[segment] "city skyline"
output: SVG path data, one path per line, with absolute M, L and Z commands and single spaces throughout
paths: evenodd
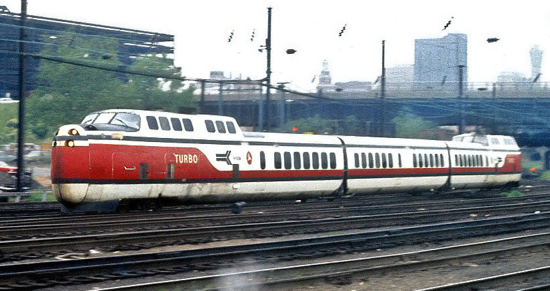
M 193 78 L 208 78 L 210 71 L 220 71 L 259 80 L 266 76 L 265 54 L 257 51 L 264 42 L 267 28 L 267 7 L 273 7 L 273 82 L 291 82 L 295 89 L 312 91 L 317 84 L 310 81 L 320 74 L 324 59 L 330 63 L 333 82 L 358 81 L 374 82 L 381 72 L 381 42 L 386 39 L 386 67 L 414 64 L 414 43 L 416 39 L 440 38 L 450 33 L 463 33 L 468 35 L 468 74 L 470 82 L 494 82 L 501 72 L 519 72 L 529 77 L 531 70 L 529 51 L 536 44 L 544 52 L 550 48 L 550 4 L 545 1 L 523 1 L 520 6 L 513 2 L 483 1 L 386 1 L 382 3 L 363 3 L 355 1 L 341 1 L 337 3 L 313 1 L 233 1 L 229 3 L 222 1 L 197 1 L 193 2 L 160 0 L 153 5 L 145 1 L 76 1 L 60 0 L 42 1 L 28 0 L 28 14 L 174 34 L 176 38 L 175 64 L 181 67 L 184 75 Z M 19 12 L 20 0 L 1 1 L 13 12 Z M 544 74 L 549 59 L 543 57 L 540 82 L 548 80 Z M 292 55 L 284 53 L 289 47 L 298 51 Z M 487 38 L 500 38 L 498 42 L 488 43 Z M 253 31 L 256 39 L 250 41 Z M 232 42 L 227 41 L 232 32 Z M 339 35 L 344 26 L 346 31 Z

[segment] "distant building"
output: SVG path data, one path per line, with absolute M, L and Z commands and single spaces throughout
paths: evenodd
M 395 67 L 386 68 L 386 86 L 387 90 L 394 90 L 409 91 L 413 89 L 414 75 L 414 65 L 399 65 Z
M 64 33 L 76 33 L 85 37 L 92 37 L 96 36 L 114 39 L 118 41 L 118 59 L 125 65 L 131 65 L 136 56 L 147 54 L 165 54 L 172 57 L 171 64 L 173 66 L 174 40 L 174 35 L 101 25 L 28 15 L 26 23 L 26 52 L 33 54 L 39 53 L 44 48 L 44 39 L 49 38 L 53 39 Z M 18 92 L 19 61 L 18 48 L 20 29 L 20 14 L 10 12 L 4 5 L 0 10 L 0 97 L 10 96 L 14 99 L 19 99 Z M 38 83 L 35 79 L 40 60 L 36 58 L 26 57 L 26 91 L 33 90 Z
M 541 81 L 539 80 L 541 73 L 541 67 L 543 52 L 536 44 L 530 51 L 531 67 L 531 80 L 534 81 Z
M 460 66 L 463 66 L 463 77 L 464 87 L 468 80 L 467 65 L 467 35 L 463 34 L 450 34 L 442 38 L 434 39 L 419 39 L 415 40 L 415 51 L 414 80 L 415 88 L 421 90 L 433 89 L 442 90 L 458 90 Z
M 332 92 L 336 90 L 336 86 L 333 84 L 328 66 L 328 61 L 324 60 L 323 63 L 323 68 L 320 75 L 319 76 L 319 82 L 316 88 L 318 92 L 319 91 L 328 92 Z

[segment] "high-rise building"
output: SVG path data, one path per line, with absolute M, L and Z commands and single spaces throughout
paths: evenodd
M 415 55 L 414 76 L 415 88 L 421 90 L 428 90 L 432 89 L 437 90 L 458 90 L 460 75 L 460 69 L 462 66 L 462 78 L 465 87 L 468 80 L 467 65 L 467 35 L 463 34 L 449 34 L 443 38 L 433 39 L 419 39 L 415 40 Z

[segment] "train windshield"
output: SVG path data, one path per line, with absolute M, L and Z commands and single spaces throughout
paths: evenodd
M 89 115 L 85 117 L 81 123 L 85 129 L 89 130 L 124 131 L 137 131 L 140 129 L 141 119 L 138 115 L 130 113 L 118 112 L 120 113 L 106 112 L 101 113 L 94 113 Z

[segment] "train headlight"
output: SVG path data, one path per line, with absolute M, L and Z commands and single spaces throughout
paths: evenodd
M 72 140 L 67 140 L 65 144 L 67 147 L 71 148 L 75 147 L 75 142 Z
M 69 135 L 78 136 L 79 134 L 78 130 L 73 128 L 74 129 L 70 129 L 68 132 Z

